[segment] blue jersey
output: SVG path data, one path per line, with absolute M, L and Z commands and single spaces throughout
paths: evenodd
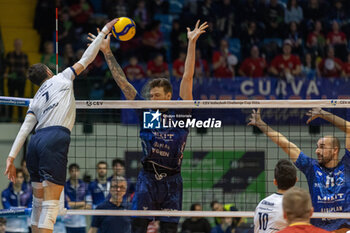
M 350 153 L 347 149 L 345 155 L 335 168 L 330 169 L 319 165 L 318 161 L 307 156 L 302 151 L 300 154 L 295 164 L 305 175 L 307 179 L 314 209 L 315 212 L 350 212 Z M 330 231 L 335 230 L 346 224 L 350 225 L 350 219 L 322 219 L 319 218 L 310 220 L 316 226 Z
M 104 184 L 99 183 L 97 179 L 96 179 L 90 183 L 88 187 L 89 192 L 91 195 L 93 208 L 94 208 L 99 204 L 103 202 L 109 194 L 110 186 L 110 182 L 108 181 Z
M 145 129 L 141 125 L 140 136 L 142 142 L 143 154 L 141 161 L 144 164 L 147 160 L 155 163 L 177 171 L 180 171 L 183 156 L 183 152 L 186 144 L 187 137 L 189 132 L 188 128 L 172 127 L 167 128 L 151 129 Z M 169 110 L 162 113 L 160 122 L 163 122 L 163 118 L 166 116 L 172 116 L 172 120 L 176 120 L 182 118 L 176 116 L 188 114 L 188 110 L 182 110 Z M 143 100 L 138 94 L 135 100 Z M 141 122 L 143 122 L 142 116 L 144 114 L 140 114 Z M 139 112 L 143 113 L 143 111 Z

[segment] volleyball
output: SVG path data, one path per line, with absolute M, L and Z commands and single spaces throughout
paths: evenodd
M 115 38 L 121 41 L 127 41 L 133 38 L 136 33 L 136 26 L 135 22 L 131 19 L 127 17 L 120 17 L 118 21 L 116 22 L 112 28 L 112 33 Z

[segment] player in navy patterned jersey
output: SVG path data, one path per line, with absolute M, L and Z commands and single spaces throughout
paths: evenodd
M 316 150 L 317 160 L 307 156 L 294 144 L 289 141 L 285 136 L 269 127 L 260 117 L 260 110 L 253 110 L 249 125 L 255 125 L 274 142 L 287 153 L 296 166 L 304 173 L 307 179 L 312 200 L 312 202 L 315 212 L 350 212 L 350 151 L 350 122 L 323 110 L 319 108 L 314 108 L 306 114 L 310 117 L 307 122 L 308 123 L 317 118 L 321 118 L 328 121 L 346 133 L 345 154 L 342 159 L 338 161 L 339 157 L 340 145 L 338 138 L 331 136 L 324 136 L 318 140 Z M 345 232 L 350 229 L 350 219 L 318 219 L 312 219 L 312 223 L 316 226 L 330 231 L 337 230 L 340 232 Z
M 46 65 L 40 64 L 36 64 L 30 67 L 28 73 L 28 77 L 32 83 L 40 87 L 30 104 L 26 117 L 19 131 L 8 156 L 5 174 L 10 180 L 14 182 L 16 177 L 16 169 L 14 165 L 14 160 L 21 149 L 27 137 L 34 127 L 36 133 L 32 136 L 28 147 L 27 160 L 27 167 L 31 178 L 33 190 L 33 199 L 31 219 L 32 233 L 51 233 L 59 210 L 59 201 L 66 178 L 67 157 L 70 140 L 70 133 L 75 122 L 75 101 L 73 89 L 73 81 L 95 58 L 99 50 L 100 45 L 104 38 L 110 31 L 112 27 L 117 21 L 117 18 L 106 24 L 95 40 L 84 53 L 79 61 L 55 76 Z
M 183 155 L 182 154 L 185 146 L 188 133 L 188 129 L 171 128 L 165 129 L 141 129 L 140 136 L 142 140 L 143 154 L 141 161 L 144 169 L 139 173 L 135 195 L 133 199 L 133 209 L 138 210 L 181 210 L 182 204 L 182 180 L 180 170 Z M 188 48 L 183 77 L 181 81 L 179 95 L 182 100 L 193 100 L 192 94 L 193 78 L 195 66 L 195 54 L 196 42 L 200 35 L 204 33 L 207 26 L 207 22 L 200 25 L 198 20 L 194 30 L 187 28 Z M 115 80 L 128 100 L 142 99 L 133 86 L 128 82 L 122 69 L 116 61 L 110 49 L 109 42 L 110 36 L 101 45 L 100 49 L 104 54 L 108 65 Z M 171 100 L 172 96 L 172 87 L 170 83 L 167 79 L 155 79 L 150 82 L 149 96 L 150 100 Z M 177 232 L 179 218 L 159 217 L 161 232 Z M 134 217 L 132 224 L 132 232 L 137 233 L 145 233 L 149 223 L 154 217 Z M 95 36 L 89 33 L 91 42 Z M 158 111 L 157 114 L 161 115 Z

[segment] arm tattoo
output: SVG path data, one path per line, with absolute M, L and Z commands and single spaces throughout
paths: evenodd
M 105 58 L 114 79 L 123 92 L 127 100 L 134 100 L 137 93 L 136 89 L 129 83 L 122 69 L 111 52 L 105 54 Z

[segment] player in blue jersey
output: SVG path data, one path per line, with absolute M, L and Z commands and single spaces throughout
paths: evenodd
M 274 142 L 287 153 L 296 166 L 304 173 L 307 179 L 312 200 L 312 202 L 315 212 L 350 212 L 350 206 L 350 175 L 350 122 L 323 110 L 319 108 L 314 108 L 306 114 L 310 117 L 307 122 L 308 123 L 317 118 L 321 118 L 328 121 L 346 133 L 345 154 L 339 162 L 340 143 L 337 137 L 331 135 L 322 137 L 318 141 L 316 151 L 317 159 L 313 159 L 304 154 L 299 148 L 280 133 L 274 130 L 270 127 L 261 119 L 260 110 L 253 111 L 248 125 L 252 125 L 256 126 Z M 345 232 L 350 229 L 350 219 L 322 219 L 318 218 L 311 221 L 316 226 L 330 231 L 337 230 L 340 232 Z
M 36 64 L 30 67 L 28 73 L 28 77 L 33 84 L 40 86 L 29 106 L 29 110 L 13 144 L 7 160 L 5 175 L 7 175 L 8 179 L 14 182 L 16 177 L 16 169 L 14 165 L 14 160 L 21 149 L 27 137 L 35 126 L 35 133 L 31 138 L 28 148 L 27 157 L 27 167 L 30 174 L 33 190 L 33 199 L 31 221 L 32 233 L 52 233 L 54 224 L 59 210 L 59 201 L 66 179 L 67 157 L 70 140 L 70 133 L 74 125 L 75 119 L 75 101 L 73 89 L 73 81 L 95 58 L 99 50 L 100 45 L 104 38 L 110 31 L 118 19 L 115 19 L 106 24 L 95 40 L 84 53 L 79 61 L 55 76 L 46 65 L 40 64 Z
M 143 153 L 141 160 L 143 168 L 138 177 L 135 195 L 133 199 L 133 210 L 181 210 L 182 206 L 182 178 L 180 172 L 183 153 L 188 133 L 188 129 L 180 128 L 167 128 L 165 129 L 141 129 L 140 133 L 140 137 L 142 141 Z M 180 86 L 180 99 L 187 100 L 193 100 L 192 94 L 193 78 L 195 66 L 195 58 L 196 42 L 200 35 L 203 34 L 208 26 L 206 22 L 200 25 L 198 20 L 194 30 L 187 28 L 188 46 L 187 54 L 184 71 Z M 104 55 L 113 77 L 121 89 L 128 100 L 142 99 L 133 86 L 128 81 L 122 69 L 116 61 L 110 49 L 109 42 L 111 37 L 108 37 L 100 48 Z M 172 96 L 172 87 L 169 80 L 160 78 L 152 80 L 149 85 L 149 98 L 152 100 L 171 100 Z M 176 232 L 179 218 L 159 217 L 161 232 L 165 232 L 169 233 Z M 137 233 L 145 233 L 149 223 L 154 217 L 134 217 L 132 224 L 132 232 Z M 89 33 L 91 42 L 95 36 Z M 162 114 L 157 111 L 158 116 Z

